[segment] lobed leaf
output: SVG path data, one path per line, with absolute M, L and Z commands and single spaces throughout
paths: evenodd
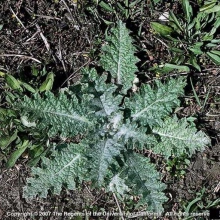
M 25 96 L 23 101 L 15 106 L 20 109 L 22 113 L 21 116 L 28 115 L 29 117 L 29 122 L 35 120 L 36 125 L 37 129 L 48 130 L 48 136 L 54 136 L 57 134 L 64 136 L 74 136 L 80 133 L 85 133 L 88 129 L 94 125 L 94 117 L 90 116 L 93 113 L 89 107 L 90 105 L 90 101 L 92 97 L 88 95 L 83 95 L 81 102 L 80 102 L 73 93 L 70 99 L 64 93 L 60 93 L 58 97 L 56 97 L 50 92 L 46 92 L 46 98 L 41 98 L 38 93 L 35 95 L 33 100 Z
M 151 163 L 149 158 L 146 158 L 141 155 L 129 151 L 126 155 L 126 164 L 121 175 L 121 178 L 126 177 L 125 184 L 130 188 L 132 193 L 136 195 L 140 196 L 139 205 L 147 205 L 147 211 L 153 211 L 158 213 L 163 211 L 162 204 L 167 201 L 167 199 L 162 191 L 166 188 L 164 184 L 159 181 L 160 177 L 159 173 L 156 171 L 155 166 Z
M 137 127 L 139 126 L 135 123 L 131 123 L 127 122 L 127 123 L 122 125 L 118 130 L 114 136 L 114 139 L 118 141 L 116 142 L 120 142 L 129 145 L 127 146 L 129 149 L 133 149 L 138 147 L 139 149 L 143 149 L 150 145 L 154 144 L 156 141 L 153 137 L 147 134 L 147 129 L 144 127 Z
M 154 127 L 152 131 L 154 135 L 158 136 L 160 139 L 157 144 L 154 145 L 153 150 L 156 153 L 164 155 L 167 158 L 171 156 L 171 155 L 176 157 L 180 156 L 185 153 L 189 155 L 190 156 L 197 151 L 203 151 L 205 146 L 210 144 L 210 139 L 201 131 L 197 132 L 197 130 L 194 124 L 190 124 L 188 123 L 186 118 L 184 118 L 180 120 L 175 116 L 175 117 L 165 120 L 163 124 L 161 126 L 155 127 Z
M 117 27 L 111 29 L 111 36 L 107 36 L 107 41 L 106 45 L 101 48 L 103 52 L 101 56 L 100 63 L 105 70 L 110 72 L 111 76 L 116 80 L 116 84 L 121 85 L 123 86 L 122 91 L 122 93 L 126 93 L 128 89 L 132 88 L 132 83 L 135 77 L 134 73 L 138 70 L 135 64 L 138 62 L 138 58 L 134 56 L 135 50 L 134 46 L 132 44 L 132 40 L 130 36 L 129 35 L 129 31 L 121 21 L 119 21 Z
M 119 177 L 119 174 L 118 174 L 114 176 L 111 180 L 108 187 L 108 190 L 114 193 L 117 193 L 122 196 L 126 194 L 124 193 L 127 193 L 129 190 L 128 186 L 125 184 L 125 180 Z
M 160 81 L 156 81 L 156 88 L 154 89 L 149 86 L 151 85 L 144 85 L 140 88 L 140 92 L 133 95 L 130 99 L 126 99 L 125 104 L 131 111 L 131 117 L 133 121 L 136 121 L 142 124 L 152 126 L 162 123 L 162 119 L 169 115 L 173 110 L 173 108 L 178 107 L 180 103 L 178 97 L 183 95 L 183 89 L 185 85 L 184 79 L 180 77 L 177 79 L 170 79 L 166 84 L 162 84 Z
M 32 173 L 33 177 L 27 179 L 27 185 L 23 189 L 23 196 L 26 198 L 32 198 L 38 195 L 41 197 L 46 198 L 49 190 L 53 193 L 59 195 L 63 185 L 70 189 L 75 189 L 77 183 L 81 182 L 84 178 L 86 172 L 86 168 L 85 164 L 86 160 L 83 154 L 83 146 L 79 144 L 72 144 L 68 145 L 57 146 L 62 147 L 62 151 L 55 150 L 52 160 L 44 157 L 43 156 L 41 168 L 32 168 Z
M 112 139 L 111 139 L 105 138 L 107 139 L 100 140 L 95 143 L 94 144 L 91 148 L 90 154 L 91 158 L 90 164 L 91 172 L 91 176 L 90 177 L 96 185 L 100 186 L 104 183 L 104 179 L 107 175 L 107 172 L 109 167 L 114 161 L 114 157 L 120 155 L 120 151 L 123 149 L 123 145 L 121 145 L 116 142 Z
M 94 186 L 101 186 L 114 193 L 122 199 L 127 195 L 135 195 L 139 197 L 138 205 L 147 205 L 147 211 L 163 212 L 162 204 L 168 199 L 164 196 L 165 184 L 161 183 L 159 174 L 149 159 L 134 152 L 134 149 L 153 149 L 155 153 L 160 153 L 167 158 L 171 156 L 180 156 L 184 153 L 191 155 L 197 150 L 203 150 L 205 145 L 210 143 L 209 138 L 201 131 L 197 132 L 194 124 L 185 118 L 178 121 L 177 117 L 169 118 L 174 109 L 180 105 L 179 96 L 183 95 L 185 83 L 184 78 L 170 79 L 166 84 L 156 79 L 155 86 L 143 85 L 138 92 L 132 93 L 131 98 L 127 92 L 132 87 L 137 69 L 135 64 L 138 60 L 134 55 L 135 50 L 128 30 L 120 20 L 117 27 L 111 29 L 112 35 L 107 37 L 107 43 L 103 48 L 100 62 L 102 66 L 108 73 L 99 75 L 94 68 L 89 70 L 85 69 L 81 81 L 69 88 L 64 88 L 57 97 L 48 91 L 42 99 L 39 94 L 35 94 L 33 100 L 25 96 L 23 101 L 16 105 L 20 111 L 24 124 L 32 129 L 38 128 L 48 133 L 51 137 L 59 134 L 65 137 L 71 137 L 82 133 L 86 139 L 81 140 L 80 144 L 59 145 L 50 159 L 42 157 L 42 168 L 32 168 L 33 177 L 28 179 L 27 185 L 24 189 L 24 196 L 32 198 L 37 195 L 41 197 L 46 197 L 49 190 L 58 195 L 64 185 L 69 189 L 75 189 L 76 185 L 84 180 L 92 182 Z M 186 66 L 168 64 L 164 67 L 182 70 L 188 70 Z M 170 13 L 179 29 L 181 29 L 175 16 Z M 201 43 L 197 43 L 193 49 L 199 50 Z M 220 52 L 212 50 L 211 54 L 218 56 Z M 192 18 L 190 8 L 187 13 L 188 19 Z M 183 53 L 178 48 L 173 50 Z M 195 61 L 191 60 L 192 65 L 196 65 Z M 49 86 L 44 88 L 49 88 L 53 85 L 48 82 Z M 186 0 L 185 7 L 190 3 Z M 126 96 L 121 95 L 120 93 L 126 94 Z

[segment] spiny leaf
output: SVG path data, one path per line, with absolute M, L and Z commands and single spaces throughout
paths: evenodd
M 153 129 L 153 134 L 157 136 L 160 140 L 155 146 L 154 144 L 153 151 L 156 153 L 164 155 L 167 158 L 172 155 L 176 157 L 180 156 L 184 153 L 189 155 L 190 157 L 196 150 L 201 151 L 202 151 L 206 145 L 210 144 L 210 139 L 201 131 L 197 132 L 197 130 L 194 124 L 193 123 L 189 124 L 185 118 L 178 120 L 176 116 L 175 117 L 165 120 L 163 124 L 161 126 L 155 127 Z
M 94 69 L 88 70 L 84 69 L 83 74 L 84 75 L 83 82 L 85 83 L 89 83 L 93 82 L 94 84 L 89 87 L 93 87 L 90 90 L 88 87 L 88 92 L 93 94 L 95 98 L 94 98 L 92 103 L 91 104 L 97 107 L 96 115 L 101 116 L 110 116 L 113 112 L 117 112 L 119 109 L 119 104 L 122 102 L 123 96 L 117 93 L 116 91 L 119 87 L 115 85 L 110 83 L 106 84 L 107 78 L 107 76 L 103 74 L 100 77 Z M 117 95 L 114 94 L 116 93 Z
M 156 88 L 154 89 L 149 86 L 151 85 L 144 85 L 140 88 L 140 92 L 135 94 L 131 99 L 126 99 L 125 104 L 131 111 L 131 117 L 133 121 L 136 121 L 146 125 L 147 124 L 151 126 L 161 123 L 163 118 L 164 118 L 172 112 L 173 108 L 178 107 L 180 103 L 177 97 L 183 95 L 183 89 L 185 85 L 184 79 L 180 77 L 176 80 L 171 78 L 166 84 L 162 84 L 160 81 L 156 81 Z
M 93 113 L 89 107 L 90 105 L 90 101 L 92 97 L 87 95 L 83 95 L 83 100 L 80 101 L 72 94 L 71 98 L 68 98 L 64 93 L 60 93 L 58 97 L 55 97 L 51 92 L 47 92 L 45 98 L 41 98 L 38 94 L 34 95 L 34 99 L 32 100 L 25 96 L 23 101 L 15 106 L 22 110 L 22 116 L 26 115 L 29 116 L 29 121 L 35 122 L 38 129 L 48 130 L 49 136 L 53 136 L 57 134 L 64 136 L 74 136 L 80 133 L 87 132 L 90 126 L 91 128 L 94 124 L 94 117 L 90 116 Z
M 157 141 L 152 137 L 153 136 L 147 135 L 147 129 L 144 127 L 137 127 L 139 126 L 135 123 L 130 123 L 126 122 L 128 123 L 122 125 L 118 130 L 114 136 L 114 138 L 123 143 L 128 145 L 127 147 L 131 149 L 133 149 L 139 147 L 139 149 L 142 149 L 150 144 L 150 145 L 155 144 L 153 143 Z
M 83 155 L 83 146 L 80 146 L 80 144 L 72 144 L 68 146 L 63 144 L 62 151 L 55 151 L 52 159 L 48 159 L 42 156 L 42 168 L 32 168 L 32 173 L 33 177 L 27 180 L 27 186 L 24 187 L 23 192 L 24 192 L 23 196 L 26 198 L 32 198 L 37 195 L 41 197 L 46 198 L 49 190 L 50 190 L 55 194 L 59 195 L 63 185 L 70 189 L 75 189 L 77 183 L 82 181 L 82 176 L 83 178 L 86 172 L 85 168 L 85 164 L 86 160 Z
M 96 185 L 100 186 L 103 184 L 104 180 L 104 179 L 107 175 L 107 171 L 109 167 L 113 162 L 114 161 L 114 157 L 118 156 L 120 154 L 120 150 L 123 149 L 123 145 L 118 144 L 118 143 L 111 139 L 102 139 L 104 140 L 97 141 L 91 148 L 91 154 L 92 158 L 91 163 L 91 177 L 95 183 Z M 96 155 L 95 157 L 93 156 Z
M 109 184 L 108 189 L 110 192 L 117 193 L 122 196 L 124 196 L 129 190 L 128 186 L 125 184 L 125 180 L 121 178 L 120 177 L 118 173 L 117 175 L 116 175 L 112 178 L 110 183 Z
M 113 112 L 117 112 L 119 109 L 119 104 L 120 104 L 122 100 L 122 96 L 118 95 L 116 97 L 113 93 L 115 92 L 116 88 L 114 85 L 110 85 L 112 86 L 108 86 L 105 91 L 100 97 L 101 105 L 102 103 L 103 111 L 106 113 L 104 114 L 110 116 Z
M 125 93 L 132 87 L 132 83 L 135 77 L 134 73 L 138 70 L 135 64 L 138 62 L 138 59 L 134 56 L 135 50 L 134 46 L 132 44 L 132 40 L 130 36 L 129 37 L 129 32 L 121 21 L 119 21 L 117 27 L 111 29 L 111 36 L 107 36 L 107 41 L 106 45 L 101 48 L 103 52 L 101 56 L 100 63 L 105 70 L 110 72 L 111 76 L 116 80 L 116 84 L 123 85 L 122 92 Z
M 162 191 L 166 189 L 165 184 L 159 182 L 160 176 L 156 170 L 154 165 L 150 162 L 149 158 L 146 158 L 141 155 L 131 152 L 127 152 L 125 160 L 126 160 L 126 164 L 120 177 L 127 177 L 127 181 L 124 183 L 130 188 L 132 193 L 140 196 L 139 205 L 147 205 L 147 211 L 163 212 L 163 209 L 162 205 L 167 199 Z
M 121 20 L 117 27 L 111 30 L 112 36 L 107 36 L 107 44 L 103 48 L 101 59 L 102 66 L 108 73 L 99 74 L 93 69 L 84 71 L 82 80 L 70 88 L 64 88 L 58 97 L 54 96 L 51 92 L 47 92 L 42 98 L 36 93 L 33 100 L 26 97 L 17 107 L 28 122 L 35 123 L 37 128 L 46 132 L 51 136 L 59 134 L 66 138 L 82 134 L 84 139 L 78 144 L 58 146 L 50 160 L 43 157 L 42 167 L 33 169 L 33 178 L 28 179 L 28 184 L 24 189 L 24 196 L 29 197 L 37 196 L 45 197 L 50 189 L 54 194 L 59 194 L 63 185 L 70 189 L 74 189 L 77 183 L 81 183 L 83 180 L 92 182 L 95 187 L 104 187 L 122 198 L 127 195 L 136 195 L 140 198 L 138 205 L 147 206 L 147 210 L 157 212 L 163 211 L 163 203 L 167 200 L 163 192 L 165 185 L 159 181 L 160 176 L 149 159 L 132 151 L 140 149 L 151 149 L 168 157 L 173 154 L 178 156 L 185 152 L 190 155 L 197 150 L 202 150 L 209 141 L 203 132 L 198 132 L 192 122 L 187 122 L 187 119 L 177 120 L 177 118 L 169 118 L 174 109 L 180 105 L 178 97 L 182 95 L 185 84 L 184 78 L 170 79 L 166 84 L 156 79 L 155 86 L 143 85 L 137 93 L 126 93 L 132 86 L 137 68 L 135 64 L 138 60 L 134 55 L 135 50 L 128 32 Z M 121 92 L 127 96 L 122 97 Z

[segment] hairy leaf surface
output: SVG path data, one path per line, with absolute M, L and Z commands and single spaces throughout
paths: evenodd
M 117 91 L 118 86 L 115 85 L 111 83 L 106 84 L 107 79 L 107 75 L 103 75 L 99 76 L 95 70 L 91 69 L 92 70 L 84 70 L 84 81 L 87 82 L 92 81 L 93 83 L 92 88 L 94 89 L 91 91 L 95 98 L 93 100 L 92 105 L 98 107 L 98 112 L 97 110 L 96 115 L 101 116 L 110 116 L 113 112 L 117 112 L 119 109 L 119 104 L 122 102 L 123 96 L 115 92 Z
M 154 134 L 160 137 L 160 141 L 156 144 L 154 145 L 153 150 L 156 153 L 162 154 L 163 155 L 168 158 L 168 157 L 172 155 L 175 156 L 180 156 L 184 153 L 188 154 L 190 157 L 196 150 L 200 151 L 204 150 L 205 146 L 210 144 L 210 139 L 201 131 L 197 132 L 195 125 L 192 125 L 187 122 L 186 118 L 184 118 L 180 120 L 178 120 L 176 116 L 174 118 L 170 118 L 166 120 L 165 121 L 160 127 L 157 127 L 153 128 L 153 134 Z
M 139 204 L 146 205 L 147 203 L 147 210 L 150 211 L 162 212 L 163 210 L 162 204 L 167 200 L 167 199 L 162 191 L 166 189 L 165 184 L 164 184 L 159 181 L 160 177 L 159 173 L 155 170 L 155 166 L 151 163 L 150 162 L 149 158 L 146 158 L 136 153 L 131 152 L 126 155 L 126 164 L 122 176 L 126 176 L 128 177 L 126 182 L 125 183 L 133 192 L 135 194 L 140 196 Z
M 125 180 L 121 178 L 120 178 L 119 174 L 118 174 L 114 176 L 110 182 L 108 188 L 108 190 L 112 192 L 117 193 L 122 196 L 124 195 L 130 190 L 126 184 L 125 185 Z
M 141 149 L 145 148 L 149 145 L 154 145 L 152 144 L 156 143 L 156 139 L 153 136 L 147 135 L 146 130 L 147 132 L 147 129 L 143 127 L 137 127 L 139 126 L 135 123 L 131 123 L 127 122 L 127 123 L 122 125 L 118 130 L 114 136 L 114 138 L 121 142 L 125 144 L 128 144 L 128 148 L 133 149 L 139 147 L 139 149 Z
M 101 105 L 100 105 L 102 109 L 98 112 L 96 113 L 102 115 L 109 116 L 113 113 L 118 111 L 119 109 L 119 104 L 121 103 L 122 99 L 121 95 L 115 96 L 114 93 L 116 89 L 114 85 L 110 85 L 112 86 L 108 86 L 101 96 L 99 98 Z
M 49 190 L 50 190 L 55 194 L 59 195 L 63 185 L 64 185 L 69 189 L 75 189 L 76 184 L 77 180 L 79 183 L 85 175 L 86 169 L 85 165 L 86 160 L 83 154 L 83 146 L 74 144 L 72 144 L 67 147 L 63 148 L 61 152 L 55 151 L 53 158 L 49 160 L 48 158 L 42 158 L 42 168 L 32 168 L 32 174 L 34 177 L 27 179 L 27 186 L 24 187 L 24 197 L 32 198 L 37 195 L 41 197 L 46 198 Z
M 102 47 L 103 53 L 100 62 L 102 66 L 105 70 L 110 72 L 111 76 L 115 79 L 116 79 L 116 84 L 122 85 L 123 87 L 122 93 L 126 93 L 126 91 L 132 87 L 132 83 L 135 77 L 135 72 L 137 72 L 137 68 L 135 64 L 138 62 L 138 58 L 134 56 L 135 50 L 134 46 L 132 44 L 132 40 L 130 36 L 129 35 L 129 31 L 121 21 L 119 21 L 118 24 L 117 28 L 112 28 L 111 31 L 111 35 L 107 37 L 107 41 L 106 45 Z
M 110 165 L 114 162 L 114 157 L 115 157 L 121 154 L 120 153 L 121 149 L 123 149 L 123 146 L 111 139 L 103 139 L 105 140 L 101 140 L 98 142 L 93 146 L 92 147 L 90 156 L 91 155 L 92 156 L 91 165 L 91 178 L 95 181 L 98 186 L 100 186 L 103 184 L 105 176 L 107 175 L 108 169 Z
M 160 81 L 156 81 L 156 88 L 154 89 L 149 85 L 143 85 L 140 90 L 140 92 L 135 94 L 131 99 L 126 99 L 126 104 L 125 102 L 126 107 L 131 108 L 131 117 L 133 121 L 137 121 L 144 125 L 148 125 L 153 126 L 162 123 L 162 119 L 169 115 L 175 107 L 179 106 L 180 102 L 178 98 L 181 95 L 183 95 L 183 90 L 185 83 L 181 77 L 177 79 L 170 79 L 166 84 L 162 84 Z
M 90 105 L 91 96 L 85 95 L 84 94 L 83 99 L 80 103 L 74 94 L 69 99 L 65 94 L 61 93 L 56 97 L 50 92 L 46 92 L 46 98 L 42 98 L 37 94 L 33 100 L 25 96 L 23 101 L 16 106 L 22 110 L 23 115 L 28 114 L 30 118 L 36 120 L 36 126 L 40 129 L 44 130 L 44 129 L 48 130 L 49 136 L 53 136 L 59 133 L 63 136 L 74 136 L 80 133 L 84 133 L 84 132 L 88 131 L 88 128 L 93 126 L 95 118 L 91 116 L 92 112 L 89 107 Z
M 135 153 L 136 150 L 152 150 L 156 153 L 163 155 L 167 158 L 171 156 L 180 156 L 184 153 L 191 155 L 197 150 L 201 151 L 210 141 L 202 131 L 197 132 L 195 125 L 184 119 L 179 120 L 171 115 L 176 107 L 180 104 L 178 97 L 183 95 L 185 83 L 184 78 L 169 79 L 165 84 L 158 80 L 152 85 L 142 85 L 140 89 L 127 91 L 132 87 L 137 69 L 135 64 L 138 60 L 134 55 L 135 49 L 128 31 L 120 20 L 117 27 L 111 29 L 112 35 L 107 37 L 105 46 L 103 46 L 100 63 L 107 72 L 102 72 L 100 67 L 98 72 L 93 68 L 83 70 L 81 81 L 67 88 L 63 88 L 57 97 L 50 92 L 46 93 L 44 99 L 37 95 L 32 99 L 26 97 L 17 107 L 20 111 L 21 117 L 33 125 L 28 127 L 31 131 L 37 128 L 49 133 L 51 137 L 61 134 L 63 141 L 69 141 L 68 137 L 74 137 L 78 134 L 83 134 L 78 144 L 71 144 L 67 147 L 57 147 L 51 159 L 43 158 L 41 168 L 33 168 L 33 177 L 27 180 L 28 184 L 24 189 L 25 197 L 33 197 L 37 195 L 41 197 L 46 197 L 49 189 L 56 194 L 60 193 L 62 185 L 74 190 L 76 184 L 82 182 L 82 180 L 92 182 L 91 187 L 103 187 L 122 199 L 126 196 L 138 196 L 140 205 L 147 206 L 147 211 L 159 212 L 163 211 L 162 205 L 167 199 L 164 194 L 165 184 L 161 183 L 159 174 L 150 160 L 142 155 Z

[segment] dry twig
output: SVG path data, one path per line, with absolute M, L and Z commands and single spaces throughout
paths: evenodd
M 26 31 L 28 31 L 24 25 L 15 13 L 11 7 L 10 8 L 10 9 L 13 14 L 17 20 Z
M 117 204 L 121 218 L 123 219 L 121 220 L 125 220 L 123 216 L 123 214 L 119 204 L 116 196 L 114 192 L 113 194 L 114 198 Z
M 40 63 L 42 62 L 37 59 L 26 55 L 14 54 L 0 54 L 0 57 L 14 57 L 12 56 L 17 57 L 21 57 L 22 58 L 34 60 L 36 62 Z

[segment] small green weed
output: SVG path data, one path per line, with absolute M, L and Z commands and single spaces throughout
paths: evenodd
M 29 158 L 29 165 L 33 165 L 37 163 L 45 150 L 44 146 L 48 140 L 47 135 L 42 132 L 32 132 L 34 127 L 36 127 L 36 124 L 29 121 L 26 116 L 20 117 L 17 112 L 13 110 L 12 105 L 14 104 L 15 100 L 29 93 L 32 94 L 36 93 L 37 91 L 42 92 L 47 91 L 52 89 L 54 76 L 52 72 L 47 73 L 45 67 L 42 71 L 38 71 L 34 66 L 32 69 L 32 76 L 30 80 L 26 82 L 8 73 L 0 72 L 1 87 L 0 104 L 1 102 L 0 113 L 0 138 L 1 140 L 0 145 L 1 155 L 3 155 L 0 159 L 5 161 L 8 168 L 13 167 L 19 157 L 26 151 Z M 41 78 L 47 78 L 42 82 Z M 21 78 L 26 78 L 21 75 Z
M 195 199 L 189 202 L 183 202 L 183 212 L 186 213 L 201 213 L 207 214 L 207 210 L 210 208 L 212 208 L 216 207 L 220 205 L 220 200 L 219 198 L 214 200 L 215 201 L 211 201 L 207 198 L 207 194 L 206 189 L 207 188 L 203 187 L 200 192 L 195 193 Z M 186 218 L 187 220 L 194 219 L 194 217 L 192 216 L 190 216 Z
M 176 177 L 177 179 L 184 178 L 184 176 L 186 173 L 186 169 L 189 165 L 191 160 L 187 159 L 187 155 L 183 155 L 177 158 L 178 157 L 176 157 L 168 160 L 166 163 L 167 164 L 166 169 L 171 175 L 172 176 Z
M 210 87 L 206 95 L 203 104 L 201 101 L 199 97 L 196 92 L 192 82 L 192 80 L 190 77 L 190 82 L 193 92 L 193 93 L 198 105 L 199 105 L 201 111 L 204 110 L 205 107 L 207 103 L 207 99 L 208 100 L 211 88 Z
M 214 0 L 211 4 L 205 1 L 205 5 L 199 7 L 196 12 L 190 4 L 188 0 L 182 1 L 183 15 L 176 16 L 171 10 L 169 13 L 169 19 L 168 24 L 165 25 L 157 22 L 151 22 L 151 26 L 153 30 L 169 43 L 169 48 L 172 57 L 169 64 L 161 65 L 167 73 L 168 72 L 173 69 L 177 69 L 180 71 L 184 71 L 189 72 L 190 68 L 194 68 L 199 71 L 201 71 L 201 66 L 206 63 L 207 58 L 217 65 L 220 65 L 220 51 L 217 50 L 220 39 L 215 38 L 220 25 L 220 4 Z
M 110 25 L 114 24 L 117 20 L 127 21 L 128 19 L 133 20 L 142 16 L 144 9 L 146 3 L 144 1 L 140 0 L 132 0 L 134 1 L 126 0 L 122 0 L 118 1 L 114 0 L 106 1 L 108 0 L 94 0 L 94 4 L 86 6 L 87 9 L 93 16 L 95 18 L 100 22 L 104 22 L 106 25 Z
M 126 19 L 130 18 L 133 19 L 142 11 L 143 11 L 144 4 L 142 0 L 138 0 L 130 1 L 129 0 L 117 1 L 113 0 L 109 1 L 100 1 L 98 0 L 97 3 L 99 6 L 107 12 L 110 12 L 115 14 L 118 19 Z

